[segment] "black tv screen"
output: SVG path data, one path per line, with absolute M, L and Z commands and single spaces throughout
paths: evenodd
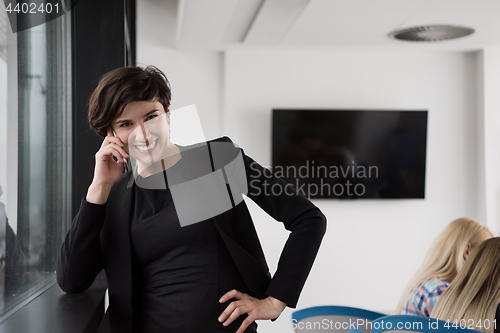
M 380 111 L 344 110 L 301 110 L 273 109 L 272 124 L 272 171 L 278 176 L 290 183 L 305 196 L 311 198 L 336 198 L 345 199 L 368 198 L 425 198 L 426 137 L 427 133 L 427 111 Z

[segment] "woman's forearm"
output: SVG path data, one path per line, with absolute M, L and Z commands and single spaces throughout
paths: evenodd
M 86 199 L 87 202 L 97 204 L 101 204 L 101 205 L 106 203 L 112 186 L 110 185 L 101 185 L 92 183 L 89 187 L 88 190 L 87 194 Z
M 100 245 L 100 233 L 104 222 L 106 209 L 106 205 L 98 205 L 82 200 L 79 212 L 75 217 L 62 245 L 60 253 L 57 259 L 57 281 L 62 290 L 68 293 L 84 292 L 91 285 L 95 277 L 103 267 Z

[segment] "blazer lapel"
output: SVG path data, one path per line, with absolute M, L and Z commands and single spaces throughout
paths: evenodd
M 230 211 L 223 213 L 211 219 L 224 242 L 236 266 L 246 285 L 253 295 L 254 296 L 261 299 L 267 297 L 265 292 L 271 280 L 269 272 L 266 273 L 257 261 L 249 252 L 244 249 L 225 231 L 223 226 L 229 225 L 226 223 L 228 218 L 234 221 L 238 221 L 237 216 L 237 207 L 240 205 L 246 205 L 242 202 Z M 229 227 L 229 231 L 234 229 Z
M 206 216 L 205 219 L 210 218 L 217 230 L 228 250 L 247 287 L 255 297 L 262 298 L 268 297 L 265 292 L 270 282 L 270 275 L 262 253 L 260 263 L 249 251 L 242 247 L 239 241 L 242 237 L 256 237 L 248 241 L 253 244 L 260 244 L 255 234 L 239 235 L 234 225 L 236 223 L 249 223 L 253 226 L 253 222 L 240 193 L 236 195 L 230 191 L 230 185 L 224 172 L 224 178 L 219 178 L 220 184 L 216 184 L 216 188 L 221 188 L 227 192 L 227 204 L 229 208 L 225 211 L 216 215 Z M 214 174 L 228 167 L 232 162 L 228 157 L 234 149 L 228 152 L 230 145 L 226 143 L 212 148 L 209 142 L 189 148 L 183 146 L 181 152 L 182 156 L 181 161 L 188 176 L 187 181 L 195 181 L 201 177 L 206 177 L 208 173 Z M 212 194 L 206 189 L 197 189 L 195 185 L 192 190 L 193 196 L 202 193 Z M 211 202 L 214 198 L 202 198 L 202 201 Z M 189 209 L 203 209 L 203 207 L 192 207 Z M 238 157 L 243 161 L 241 153 Z M 248 230 L 248 228 L 238 228 L 242 230 Z M 243 177 L 246 183 L 246 177 Z

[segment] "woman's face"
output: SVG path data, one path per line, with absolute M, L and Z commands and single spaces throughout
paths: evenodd
M 141 164 L 145 167 L 149 166 L 165 157 L 166 151 L 170 144 L 169 135 L 169 130 L 170 120 L 169 113 L 166 113 L 162 104 L 155 101 L 135 101 L 128 104 L 121 115 L 113 121 L 112 126 L 118 136 L 125 145 L 124 149 Z

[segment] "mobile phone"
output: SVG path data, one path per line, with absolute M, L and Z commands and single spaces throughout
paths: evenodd
M 126 159 L 122 157 L 124 163 L 125 171 L 125 172 L 129 172 L 128 162 L 127 159 Z M 112 130 L 114 137 L 118 137 L 117 136 L 115 132 L 113 128 Z

